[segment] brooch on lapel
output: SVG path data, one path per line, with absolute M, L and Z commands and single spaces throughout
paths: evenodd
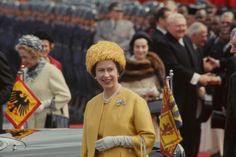
M 117 101 L 116 99 L 116 104 L 117 106 L 124 105 L 125 105 L 125 101 L 122 99 L 118 99 Z

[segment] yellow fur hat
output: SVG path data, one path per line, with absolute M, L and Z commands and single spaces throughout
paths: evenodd
M 92 70 L 95 64 L 101 61 L 110 60 L 112 60 L 116 62 L 120 65 L 123 70 L 125 69 L 126 60 L 125 58 L 123 49 L 117 44 L 113 42 L 107 41 L 100 41 L 90 47 L 87 51 L 86 58 L 86 67 L 88 72 L 92 75 Z

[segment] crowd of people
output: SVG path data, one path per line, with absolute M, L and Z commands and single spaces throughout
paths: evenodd
M 55 97 L 55 112 L 71 118 L 71 123 L 79 117 L 73 117 L 73 113 L 79 113 L 82 118 L 85 107 L 84 124 L 85 128 L 82 155 L 100 156 L 114 152 L 108 150 L 119 147 L 124 147 L 124 153 L 129 153 L 125 150 L 132 148 L 137 155 L 139 142 L 137 137 L 142 135 L 147 143 L 148 151 L 153 139 L 159 139 L 158 115 L 150 115 L 146 104 L 150 101 L 162 99 L 163 95 L 163 80 L 171 68 L 174 72 L 173 83 L 173 93 L 183 120 L 183 127 L 179 128 L 184 140 L 181 143 L 184 148 L 187 157 L 196 157 L 199 151 L 202 131 L 201 124 L 214 118 L 206 110 L 206 102 L 211 101 L 211 110 L 219 111 L 226 116 L 226 132 L 230 132 L 225 140 L 231 147 L 225 146 L 225 157 L 232 155 L 232 143 L 236 141 L 232 138 L 235 132 L 234 127 L 230 127 L 235 118 L 227 116 L 234 116 L 234 107 L 235 103 L 233 94 L 235 77 L 229 79 L 236 70 L 236 34 L 235 13 L 233 9 L 210 6 L 205 4 L 193 5 L 176 4 L 173 0 L 168 0 L 162 3 L 154 1 L 144 3 L 114 2 L 105 4 L 95 5 L 85 3 L 79 5 L 56 3 L 46 3 L 32 2 L 24 3 L 0 1 L 0 44 L 2 68 L 0 74 L 2 95 L 0 99 L 1 105 L 9 99 L 11 89 L 18 71 L 24 70 L 24 81 L 40 100 L 42 104 L 30 118 L 28 122 L 28 128 L 40 128 L 44 127 L 45 118 L 52 98 Z M 210 150 L 211 155 L 219 156 L 223 154 L 221 147 Z M 121 109 L 127 102 L 131 104 L 130 108 Z M 121 132 L 111 129 L 110 125 L 114 125 Z M 222 134 L 211 139 L 223 138 Z M 103 147 L 107 141 L 109 146 Z M 121 125 L 117 120 L 122 121 Z M 23 65 L 25 69 L 20 69 Z M 90 115 L 94 115 L 93 119 Z

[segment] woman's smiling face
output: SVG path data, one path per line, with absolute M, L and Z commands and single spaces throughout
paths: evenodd
M 117 67 L 114 61 L 110 60 L 105 60 L 107 61 L 101 61 L 96 64 L 96 68 L 95 71 L 96 75 L 96 79 L 100 85 L 101 85 L 104 90 L 107 89 L 109 89 L 116 88 L 118 81 L 119 75 Z
M 30 68 L 34 66 L 38 63 L 38 58 L 33 56 L 32 54 L 25 49 L 24 48 L 20 48 L 18 51 L 19 55 L 21 59 L 21 64 L 28 68 Z
M 148 46 L 148 42 L 147 40 L 143 38 L 140 38 L 135 40 L 133 49 L 134 51 L 134 55 L 137 60 L 141 60 L 145 59 L 148 52 L 149 47 Z

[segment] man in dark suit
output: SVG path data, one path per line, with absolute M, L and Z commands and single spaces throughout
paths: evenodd
M 152 37 L 153 43 L 152 48 L 153 46 L 152 51 L 156 53 L 158 52 L 158 48 L 156 44 L 157 43 L 161 41 L 162 39 L 163 41 L 164 36 L 167 32 L 167 24 L 166 20 L 167 18 L 171 13 L 171 12 L 168 8 L 162 7 L 164 8 L 159 9 L 154 15 L 156 23 L 156 28 L 151 37 Z
M 203 73 L 207 71 L 211 66 L 211 65 L 206 57 L 204 58 L 203 48 L 206 43 L 208 35 L 208 31 L 207 26 L 200 22 L 194 22 L 189 26 L 187 35 L 190 37 L 193 44 L 193 48 L 194 48 L 198 58 L 198 63 L 201 68 L 201 73 Z M 199 88 L 198 94 L 197 111 L 197 120 L 200 122 L 197 124 L 201 125 L 201 122 L 205 122 L 210 118 L 212 111 L 212 104 L 208 103 L 212 101 L 212 97 L 209 91 L 213 86 L 210 86 L 204 87 L 203 86 Z M 218 152 L 219 149 L 216 147 L 214 147 L 213 154 L 211 154 L 212 157 L 214 156 L 215 157 L 216 156 L 215 152 L 219 153 Z M 220 77 L 218 76 L 219 77 L 214 77 L 215 81 L 216 84 L 217 82 L 217 87 L 220 83 Z M 207 125 L 203 130 L 204 131 L 210 130 L 209 129 L 210 125 Z M 199 131 L 197 135 L 200 139 L 202 130 L 198 130 Z M 212 138 L 216 138 L 217 138 L 218 140 L 217 135 L 212 134 Z M 199 145 L 200 145 L 200 141 L 199 139 L 198 141 L 199 143 L 195 143 Z M 214 139 L 214 143 L 215 141 L 219 142 L 215 139 Z M 201 129 L 201 126 L 197 128 Z M 196 132 L 197 133 L 197 129 Z
M 207 26 L 200 22 L 194 22 L 189 26 L 187 35 L 189 36 L 192 42 L 193 46 L 194 49 L 197 55 L 198 61 L 198 63 L 201 68 L 201 73 L 208 72 L 210 72 L 213 67 L 211 62 L 209 62 L 209 58 L 208 57 L 204 57 L 204 53 L 203 48 L 207 42 L 208 30 Z M 213 83 L 217 83 L 218 86 L 220 82 L 220 77 L 211 77 L 218 80 L 213 81 L 215 82 Z
M 224 146 L 223 157 L 235 157 L 236 155 L 236 95 L 235 97 L 236 89 L 236 73 L 232 74 L 229 84 L 228 97 L 227 110 L 226 117 L 226 121 L 224 139 Z
M 0 130 L 2 129 L 3 125 L 3 116 L 2 105 L 7 102 L 10 97 L 12 88 L 14 81 L 13 77 L 11 73 L 10 68 L 8 64 L 8 62 L 6 58 L 3 53 L 0 52 Z
M 236 124 L 235 126 L 236 120 L 236 99 L 235 95 L 236 91 L 236 72 L 232 74 L 228 87 L 229 87 L 228 94 L 227 108 L 226 119 L 225 131 L 224 140 L 224 152 L 223 157 L 227 157 L 236 156 Z M 234 32 L 234 35 L 231 40 L 231 52 L 235 58 L 236 56 L 236 35 Z M 236 67 L 235 65 L 234 67 Z
M 190 38 L 192 42 L 193 46 L 194 49 L 197 55 L 198 59 L 198 63 L 201 68 L 202 74 L 204 71 L 203 62 L 204 56 L 203 52 L 203 48 L 207 40 L 208 32 L 207 26 L 200 22 L 194 22 L 189 26 L 187 34 Z
M 191 40 L 186 36 L 187 23 L 185 18 L 182 14 L 176 13 L 178 14 L 171 14 L 167 19 L 167 28 L 168 32 L 165 36 L 165 41 L 157 43 L 158 53 L 161 58 L 166 66 L 167 72 L 172 68 L 174 72 L 173 83 L 173 92 L 175 99 L 180 111 L 183 121 L 183 125 L 180 129 L 181 134 L 183 138 L 182 144 L 185 150 L 187 157 L 196 157 L 199 149 L 199 143 L 200 137 L 198 136 L 200 128 L 199 122 L 197 119 L 196 114 L 197 102 L 198 96 L 197 91 L 200 86 L 204 86 L 208 84 L 211 79 L 210 75 L 204 74 L 200 74 L 201 68 L 198 63 L 196 53 L 193 47 Z

